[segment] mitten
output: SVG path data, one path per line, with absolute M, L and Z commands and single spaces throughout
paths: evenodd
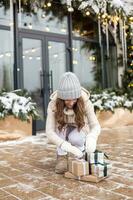
M 96 149 L 96 139 L 91 136 L 88 135 L 86 138 L 86 142 L 85 149 L 87 153 L 93 153 Z
M 76 147 L 72 145 L 68 142 L 66 141 L 64 141 L 60 147 L 61 149 L 67 152 L 69 152 L 73 154 L 77 157 L 79 158 L 83 157 L 83 155 L 82 151 L 81 151 Z

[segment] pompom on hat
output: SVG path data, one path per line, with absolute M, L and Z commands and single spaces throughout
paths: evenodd
M 57 91 L 57 97 L 63 100 L 74 99 L 76 99 L 80 97 L 81 95 L 81 86 L 79 80 L 75 74 L 71 72 L 67 72 L 63 74 L 60 79 Z

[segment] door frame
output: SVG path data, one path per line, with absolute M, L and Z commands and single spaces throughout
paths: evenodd
M 48 115 L 47 114 L 47 106 L 49 101 L 50 91 L 49 68 L 49 57 L 48 42 L 50 41 L 57 42 L 61 42 L 65 44 L 66 54 L 66 71 L 69 71 L 69 62 L 68 47 L 68 43 L 67 36 L 60 37 L 60 35 L 56 34 L 46 34 L 39 31 L 20 29 L 19 34 L 19 61 L 18 59 L 19 65 L 18 78 L 19 88 L 20 88 L 24 89 L 24 85 L 23 80 L 24 80 L 23 73 L 23 56 L 22 58 L 23 52 L 23 38 L 27 38 L 31 39 L 40 40 L 42 45 L 41 47 L 42 65 L 42 70 L 44 75 L 43 82 L 44 94 L 42 98 L 43 98 L 43 108 L 44 116 Z M 45 120 L 44 120 L 44 123 L 47 121 Z M 44 124 L 44 128 L 45 128 L 45 124 Z
M 24 89 L 24 84 L 23 80 L 24 82 L 23 71 L 23 56 L 22 58 L 23 54 L 23 38 L 30 39 L 40 40 L 41 42 L 41 54 L 42 64 L 41 69 L 43 73 L 43 75 L 46 74 L 47 69 L 46 68 L 45 57 L 46 59 L 46 45 L 45 38 L 40 35 L 33 34 L 27 33 L 21 33 L 20 31 L 19 36 L 19 61 L 20 71 L 18 79 L 19 81 L 19 87 L 23 89 Z M 47 78 L 43 78 L 43 88 L 44 90 L 42 98 L 43 98 L 43 108 L 44 116 L 46 116 L 46 111 L 48 95 L 48 90 L 47 85 L 48 87 L 48 80 L 46 75 L 45 77 Z M 39 131 L 43 126 L 41 120 L 37 120 L 38 122 L 38 126 L 36 123 L 36 125 Z M 45 128 L 45 119 L 44 121 L 44 126 Z

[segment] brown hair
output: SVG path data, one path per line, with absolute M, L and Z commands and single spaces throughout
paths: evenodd
M 85 111 L 85 107 L 84 102 L 82 97 L 80 97 L 79 99 L 78 97 L 76 104 L 74 104 L 73 111 L 74 109 L 75 116 L 75 120 L 77 127 L 78 125 L 78 129 L 80 132 L 81 128 L 85 125 L 84 119 Z M 64 115 L 63 111 L 65 106 L 65 101 L 61 99 L 57 98 L 56 103 L 56 120 L 59 124 L 58 130 L 59 128 L 60 132 L 65 124 Z

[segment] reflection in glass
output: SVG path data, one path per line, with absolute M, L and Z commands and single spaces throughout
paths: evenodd
M 0 23 L 1 25 L 5 25 L 9 26 L 12 25 L 11 21 L 12 23 L 11 16 L 10 10 L 6 10 L 6 12 L 4 7 L 0 7 Z
M 52 69 L 53 77 L 53 90 L 56 90 L 58 86 L 59 78 L 66 70 L 66 57 L 65 44 L 60 42 L 56 42 L 50 41 L 48 42 L 49 56 L 49 68 L 50 72 Z
M 73 67 L 74 71 L 79 78 L 82 85 L 82 86 L 86 88 L 94 86 L 96 84 L 94 80 L 94 73 L 92 72 L 96 61 L 96 55 L 94 55 L 94 51 L 92 50 L 88 51 L 90 50 L 86 48 L 83 48 L 84 43 L 83 41 L 75 40 L 73 42 Z
M 36 40 L 32 39 L 23 38 L 23 72 L 24 84 L 24 88 L 27 89 L 32 96 L 32 97 L 37 104 L 40 116 L 43 118 L 43 86 L 41 81 L 42 79 L 42 59 L 41 48 L 42 48 L 40 40 Z
M 10 31 L 2 30 L 0 30 L 0 89 L 4 89 L 3 88 L 9 91 L 13 89 L 13 49 L 12 44 L 11 35 Z

